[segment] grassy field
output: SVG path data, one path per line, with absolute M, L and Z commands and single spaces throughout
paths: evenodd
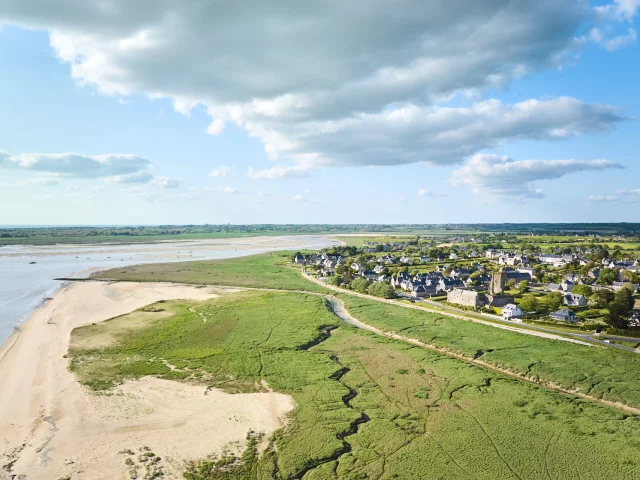
M 634 353 L 611 349 L 576 345 L 498 329 L 434 313 L 396 307 L 347 295 L 340 294 L 350 312 L 357 318 L 384 330 L 399 332 L 406 336 L 471 357 L 477 357 L 488 363 L 526 375 L 538 381 L 549 381 L 567 389 L 575 389 L 599 398 L 640 407 L 640 356 Z
M 202 303 L 178 301 L 156 303 L 133 314 L 73 330 L 70 350 L 71 368 L 81 382 L 96 390 L 105 390 L 126 379 L 149 375 L 200 382 L 232 392 L 261 390 L 261 379 L 274 389 L 292 395 L 297 405 L 286 428 L 273 436 L 270 446 L 262 456 L 255 455 L 255 442 L 250 442 L 242 462 L 220 459 L 192 465 L 186 478 L 193 480 L 218 479 L 433 479 L 521 479 L 640 478 L 640 420 L 610 408 L 555 393 L 490 372 L 449 357 L 364 332 L 344 324 L 327 309 L 323 297 L 285 292 L 240 292 Z M 351 305 L 355 316 L 367 310 Z
M 274 252 L 252 256 L 218 260 L 151 264 L 123 267 L 107 270 L 96 274 L 95 278 L 123 281 L 160 282 L 236 286 L 245 287 L 299 290 L 318 292 L 327 292 L 324 288 L 303 279 L 300 275 L 297 267 L 293 266 L 290 259 L 293 252 Z

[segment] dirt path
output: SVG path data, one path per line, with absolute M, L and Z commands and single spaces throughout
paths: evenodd
M 587 342 L 550 333 L 535 331 L 508 325 L 499 324 L 488 321 L 465 316 L 445 311 L 440 311 L 432 310 L 414 305 L 410 305 L 391 299 L 385 299 L 366 294 L 346 290 L 325 283 L 308 274 L 302 272 L 302 276 L 306 279 L 333 291 L 370 300 L 429 313 L 434 313 L 462 320 L 481 324 L 492 327 L 538 337 L 572 343 L 590 347 L 596 347 L 594 344 Z
M 481 360 L 459 354 L 444 348 L 434 346 L 409 337 L 392 332 L 384 331 L 361 321 L 352 316 L 346 308 L 343 301 L 334 297 L 327 297 L 328 302 L 331 304 L 333 312 L 344 321 L 356 327 L 373 333 L 378 335 L 400 341 L 455 358 L 515 379 L 550 389 L 556 391 L 599 403 L 626 411 L 635 415 L 640 415 L 640 409 L 619 403 L 601 399 L 573 390 L 564 388 L 551 382 L 539 382 L 527 377 L 523 374 L 515 373 L 509 370 L 495 366 Z

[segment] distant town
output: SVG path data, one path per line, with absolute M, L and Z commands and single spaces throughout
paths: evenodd
M 640 333 L 640 300 L 636 299 L 640 277 L 640 264 L 636 237 L 566 236 L 484 234 L 479 236 L 468 235 L 444 237 L 381 238 L 363 242 L 361 246 L 345 245 L 309 254 L 296 253 L 291 260 L 329 285 L 386 298 L 396 297 L 413 302 L 428 302 L 484 314 L 519 323 L 525 320 L 541 323 L 569 325 L 584 329 L 634 332 Z

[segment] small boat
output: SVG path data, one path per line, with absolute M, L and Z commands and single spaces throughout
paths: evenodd
M 31 262 L 28 263 L 30 264 L 36 264 L 36 262 L 35 261 L 31 261 Z

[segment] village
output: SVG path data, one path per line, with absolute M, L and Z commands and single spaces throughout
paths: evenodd
M 635 252 L 628 252 L 616 245 L 610 250 L 607 244 L 585 241 L 583 245 L 562 246 L 562 239 L 556 239 L 559 245 L 546 248 L 530 238 L 516 241 L 512 238 L 473 238 L 463 236 L 444 239 L 417 238 L 401 241 L 392 238 L 366 242 L 361 246 L 341 246 L 306 255 L 298 253 L 291 260 L 298 265 L 303 265 L 307 272 L 332 285 L 385 298 L 398 298 L 414 302 L 422 302 L 498 316 L 505 320 L 516 322 L 528 321 L 600 330 L 640 331 L 640 301 L 637 297 L 640 280 L 640 262 Z

